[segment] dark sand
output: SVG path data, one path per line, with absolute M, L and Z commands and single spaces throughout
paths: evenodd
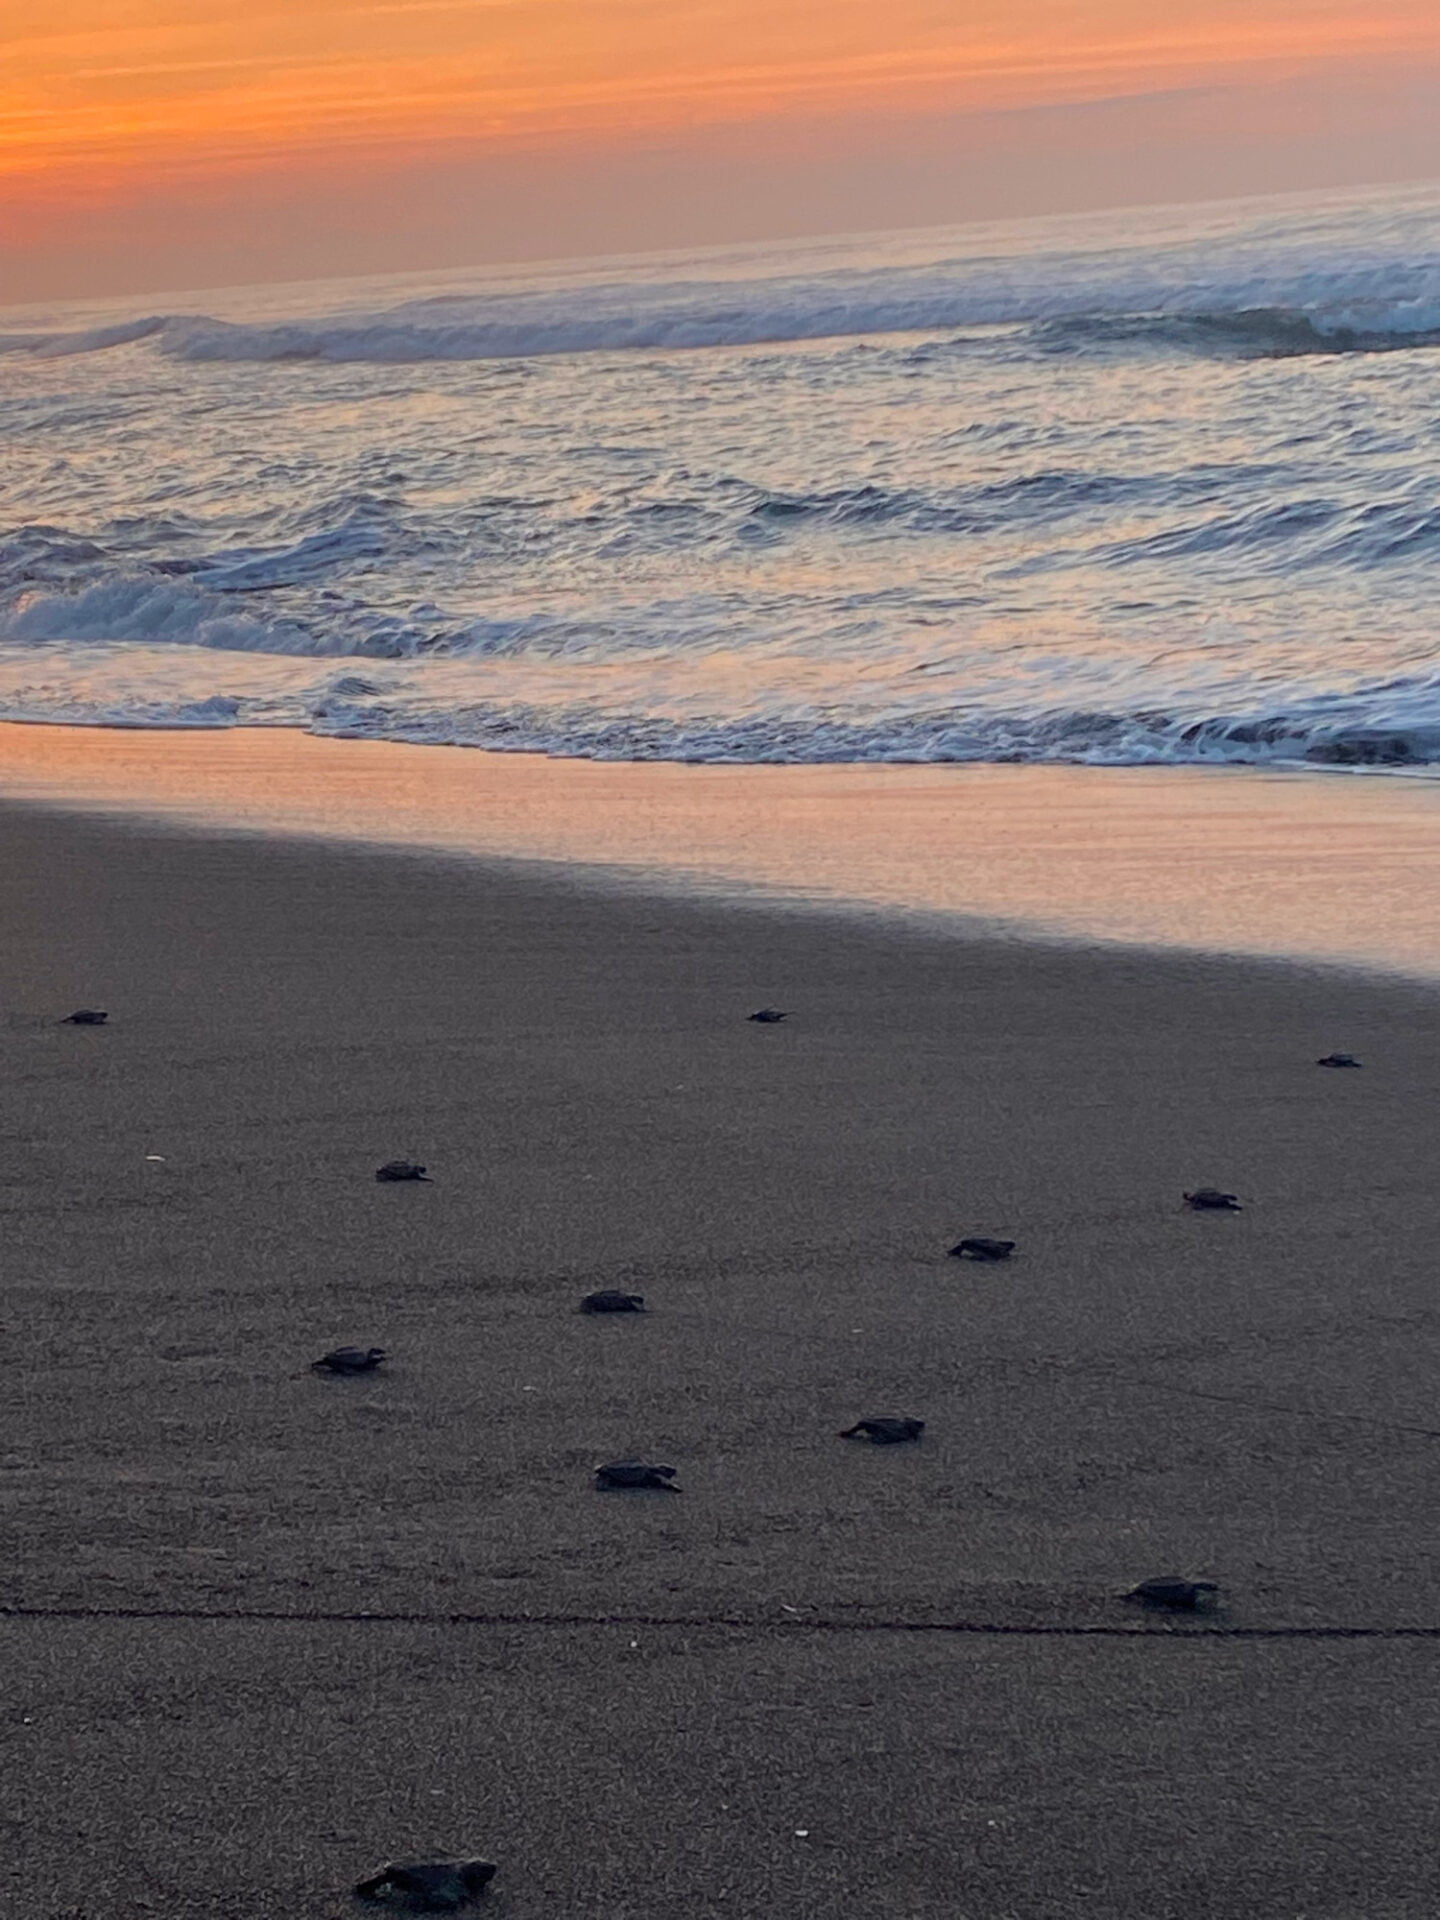
M 1425 987 L 1262 963 L 971 941 L 834 917 L 624 895 L 538 870 L 108 824 L 11 806 L 0 812 L 3 1320 L 0 1912 L 17 1920 L 332 1920 L 351 1880 L 390 1854 L 473 1848 L 502 1862 L 482 1909 L 502 1920 L 1061 1920 L 1432 1918 L 1440 1893 L 1432 1826 L 1440 1775 L 1440 1311 L 1435 1307 L 1440 1000 Z M 1115 1598 L 1139 1577 L 1172 1570 L 1220 1579 L 1230 1605 L 1211 1626 L 1151 1621 Z M 677 1465 L 684 1497 L 596 1494 L 591 1466 L 636 1451 Z M 833 1436 L 866 1412 L 923 1415 L 922 1446 L 874 1450 Z M 394 1359 L 373 1379 L 316 1379 L 305 1363 L 338 1342 L 386 1345 Z M 645 1291 L 652 1316 L 588 1320 L 574 1305 L 602 1284 Z M 1021 1251 L 995 1268 L 945 1259 L 962 1233 L 1013 1235 Z M 1191 1216 L 1178 1201 L 1196 1183 L 1240 1191 L 1243 1215 Z M 399 1155 L 429 1163 L 433 1186 L 378 1187 L 374 1167 Z M 101 1031 L 52 1024 L 85 1003 L 111 1009 Z M 1314 1066 L 1333 1047 L 1363 1058 L 1359 1074 Z M 766 1003 L 795 1009 L 781 1027 L 745 1021 Z

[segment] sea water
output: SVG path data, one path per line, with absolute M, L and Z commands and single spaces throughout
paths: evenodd
M 1420 772 L 1440 761 L 1440 187 L 1409 187 L 522 268 L 462 271 L 0 312 L 0 718 L 150 727 L 282 726 L 329 734 L 609 758 L 729 761 L 1239 762 Z

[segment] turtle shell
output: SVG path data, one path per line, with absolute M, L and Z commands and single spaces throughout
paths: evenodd
M 1147 1607 L 1176 1611 L 1196 1612 L 1211 1609 L 1218 1603 L 1219 1587 L 1213 1582 L 1188 1580 L 1170 1576 L 1144 1580 L 1127 1594 L 1126 1598 Z
M 420 1862 L 388 1863 L 352 1889 L 357 1898 L 405 1913 L 446 1913 L 460 1911 L 481 1894 L 497 1870 L 493 1863 L 477 1859 L 454 1862 Z
M 672 1483 L 677 1470 L 673 1467 L 631 1460 L 608 1463 L 595 1468 L 595 1480 L 600 1489 L 650 1489 L 680 1492 Z
M 363 1349 L 356 1347 L 346 1347 L 330 1351 L 312 1364 L 312 1370 L 343 1374 L 357 1374 L 372 1371 L 379 1367 L 385 1358 L 385 1350 L 375 1347 Z
M 849 1429 L 842 1431 L 840 1438 L 864 1438 L 877 1445 L 889 1445 L 918 1440 L 926 1427 L 924 1420 L 907 1417 L 872 1417 L 862 1419 Z

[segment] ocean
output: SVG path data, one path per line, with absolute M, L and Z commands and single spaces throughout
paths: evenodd
M 625 760 L 1160 763 L 1225 762 L 1415 774 L 1440 765 L 1440 186 L 1300 196 L 544 266 L 456 271 L 0 312 L 0 719 L 137 727 L 290 727 L 321 734 Z

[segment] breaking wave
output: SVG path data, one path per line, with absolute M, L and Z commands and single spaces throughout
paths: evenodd
M 145 340 L 162 334 L 170 323 L 166 316 L 149 316 L 141 319 L 119 322 L 111 325 L 68 332 L 63 331 L 14 334 L 0 333 L 0 354 L 25 353 L 41 358 L 62 358 L 105 351 Z
M 1217 224 L 1213 211 L 1147 223 L 1136 214 L 1070 222 L 1070 245 L 1056 245 L 1056 227 L 936 231 L 927 247 L 835 242 L 796 249 L 805 270 L 775 271 L 776 251 L 673 257 L 619 276 L 575 269 L 537 272 L 528 287 L 508 275 L 457 275 L 447 291 L 383 304 L 362 304 L 359 286 L 343 310 L 314 311 L 322 292 L 244 298 L 233 312 L 150 314 L 86 327 L 0 334 L 0 353 L 57 358 L 137 347 L 189 365 L 251 363 L 403 364 L 702 349 L 1001 327 L 1020 330 L 1025 348 L 1044 354 L 1176 353 L 1253 357 L 1388 351 L 1440 343 L 1440 249 L 1430 200 L 1413 192 L 1394 195 L 1378 219 L 1373 201 L 1340 202 L 1323 218 L 1303 201 L 1299 218 L 1258 202 Z
M 544 316 L 423 324 L 404 314 L 378 315 L 361 323 L 332 321 L 278 326 L 243 326 L 205 318 L 174 320 L 155 330 L 160 351 L 189 363 L 306 361 L 396 363 L 538 357 L 560 354 L 753 346 L 861 335 L 940 331 L 1027 322 L 1026 300 L 958 289 L 952 293 L 829 300 L 759 303 L 747 310 L 728 303 L 718 311 L 702 299 L 664 312 L 550 319 Z M 1440 342 L 1440 288 L 1434 301 L 1380 304 L 1364 315 L 1347 306 L 1336 311 L 1260 308 L 1228 313 L 1196 312 L 1093 314 L 1087 312 L 1032 323 L 1041 350 L 1177 349 L 1194 352 L 1258 356 L 1398 350 Z
M 140 727 L 282 726 L 377 739 L 621 759 L 1246 763 L 1420 775 L 1440 764 L 1440 664 L 1433 607 L 1440 518 L 1433 356 L 1407 349 L 1440 346 L 1440 195 L 1404 190 L 1363 200 L 1174 213 L 848 243 L 487 279 L 437 292 L 435 276 L 316 290 L 239 290 L 213 315 L 72 311 L 18 317 L 0 332 L 0 718 Z M 510 362 L 458 375 L 438 363 Z M 667 350 L 748 346 L 746 355 Z
M 1316 309 L 1264 307 L 1222 312 L 1179 306 L 1167 311 L 1076 312 L 1030 321 L 1024 300 L 964 291 L 905 299 L 892 295 L 873 298 L 715 310 L 704 301 L 658 313 L 551 317 L 543 315 L 428 324 L 401 310 L 360 319 L 243 325 L 208 316 L 176 316 L 70 334 L 0 335 L 0 353 L 28 353 L 48 359 L 102 352 L 148 340 L 169 358 L 190 363 L 271 363 L 391 364 L 531 358 L 596 352 L 673 351 L 766 345 L 868 335 L 1027 325 L 1035 349 L 1049 353 L 1168 351 L 1251 357 L 1398 351 L 1440 344 L 1440 289 L 1434 299 Z M 1206 289 L 1194 299 L 1214 299 Z

